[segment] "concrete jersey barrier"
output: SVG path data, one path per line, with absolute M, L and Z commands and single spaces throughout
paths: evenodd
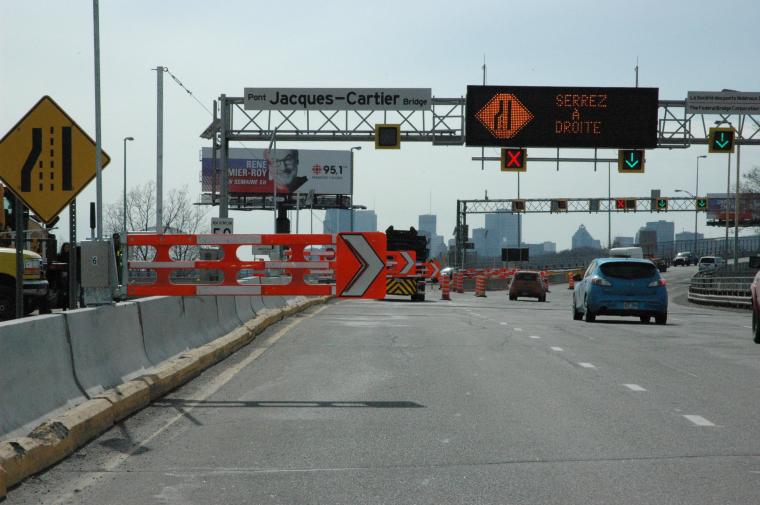
M 256 316 L 252 306 L 252 301 L 250 296 L 235 296 L 235 301 L 237 314 L 239 318 L 242 322 L 246 322 L 252 319 Z
M 84 394 L 74 380 L 73 365 L 66 335 L 66 324 L 63 315 L 46 315 L 32 318 L 0 323 L 0 355 L 2 362 L 0 369 L 0 439 L 13 432 L 32 425 L 60 409 L 64 409 L 84 400 Z
M 142 328 L 144 344 L 148 359 L 154 365 L 161 362 L 200 344 L 200 338 L 193 338 L 194 334 L 197 330 L 197 322 L 193 316 L 185 312 L 182 298 L 177 297 L 152 297 L 137 300 Z
M 212 296 L 198 296 L 196 297 L 183 297 L 183 302 L 184 312 L 187 317 L 183 319 L 183 323 L 188 325 L 186 331 L 188 339 L 192 347 L 197 347 L 203 345 L 223 334 L 220 323 L 216 297 Z
M 68 311 L 65 316 L 69 331 L 75 373 L 81 385 L 90 396 L 117 385 L 145 372 L 151 365 L 145 351 L 137 304 L 133 301 L 114 305 Z
M 219 296 L 217 299 L 217 303 L 219 314 L 220 325 L 222 332 L 221 334 L 230 332 L 242 324 L 241 318 L 238 315 L 236 301 L 234 296 Z

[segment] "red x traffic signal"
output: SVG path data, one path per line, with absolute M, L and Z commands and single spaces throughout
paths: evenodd
M 501 150 L 501 156 L 500 167 L 502 172 L 526 172 L 527 168 L 527 149 L 518 149 L 506 148 Z

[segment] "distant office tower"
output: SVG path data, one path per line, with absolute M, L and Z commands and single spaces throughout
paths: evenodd
M 613 241 L 613 247 L 629 247 L 634 245 L 634 237 L 620 236 L 616 236 Z
M 377 216 L 374 210 L 356 210 L 354 217 L 354 231 L 363 232 L 373 232 L 377 231 Z
M 659 244 L 666 242 L 673 242 L 675 231 L 674 222 L 668 221 L 660 220 L 655 222 L 647 222 L 645 226 L 639 230 L 652 230 L 656 232 L 657 242 Z M 637 235 L 637 243 L 639 242 L 638 233 Z
M 437 234 L 437 216 L 432 214 L 425 215 L 419 215 L 418 227 L 418 231 L 422 232 L 427 236 L 429 240 Z
M 518 229 L 518 215 L 510 213 L 485 214 L 485 226 L 486 234 L 484 238 L 486 244 L 482 255 L 492 257 L 501 257 L 501 248 L 518 247 L 517 241 Z
M 331 234 L 332 233 L 337 233 L 350 231 L 350 210 L 346 209 L 327 209 L 325 215 L 325 219 L 323 223 L 323 233 Z
M 694 241 L 694 232 L 684 231 L 679 233 L 675 234 L 675 240 L 680 242 L 681 241 Z M 697 233 L 697 240 L 703 240 L 705 235 L 701 233 Z
M 590 234 L 582 223 L 572 237 L 572 249 L 587 248 L 601 249 L 601 244 L 599 240 L 595 240 Z
M 474 248 L 479 256 L 487 256 L 486 251 L 486 242 L 487 230 L 484 228 L 476 228 L 472 230 L 472 241 L 474 244 Z

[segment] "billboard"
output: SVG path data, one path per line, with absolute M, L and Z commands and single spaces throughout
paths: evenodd
M 707 193 L 707 221 L 725 221 L 727 217 L 732 223 L 734 218 L 735 200 L 735 194 L 730 194 L 728 199 L 726 199 L 726 193 Z M 760 195 L 753 193 L 741 193 L 739 196 L 739 223 L 754 223 L 760 221 Z
M 467 86 L 466 110 L 466 146 L 506 147 L 639 148 L 653 148 L 657 146 L 658 88 L 495 86 L 471 86 Z
M 278 149 L 270 151 L 264 149 L 230 148 L 228 160 L 229 194 L 272 194 L 274 190 L 274 174 L 277 178 L 277 194 L 308 193 L 313 190 L 315 194 L 352 194 L 351 151 L 287 149 Z M 212 172 L 212 148 L 203 147 L 202 152 L 202 166 L 201 175 L 202 191 L 211 192 L 214 186 Z M 219 193 L 221 185 L 218 176 L 214 190 Z M 217 167 L 220 167 L 220 154 L 217 150 Z

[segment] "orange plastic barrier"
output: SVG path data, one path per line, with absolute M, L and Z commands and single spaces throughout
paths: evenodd
M 357 298 L 381 299 L 385 298 L 386 234 L 379 232 L 323 234 L 241 234 L 237 235 L 143 234 L 128 234 L 127 247 L 149 246 L 155 249 L 155 255 L 151 261 L 129 261 L 129 270 L 153 270 L 156 274 L 156 280 L 148 284 L 129 284 L 126 291 L 131 296 L 261 295 L 265 296 L 286 295 L 324 296 L 329 295 Z M 262 245 L 281 246 L 289 248 L 285 261 L 243 261 L 238 258 L 237 249 L 242 246 L 258 246 Z M 218 260 L 177 261 L 171 258 L 170 249 L 176 246 L 214 247 L 222 249 L 222 258 Z M 240 271 L 245 270 L 283 270 L 290 278 L 288 284 L 241 283 L 238 279 Z M 208 270 L 222 272 L 222 282 L 212 284 L 199 282 L 178 284 L 171 281 L 171 273 L 180 270 Z M 334 261 L 314 261 L 306 258 L 306 246 L 321 246 L 335 250 Z M 336 280 L 335 284 L 306 283 L 304 278 L 310 271 L 333 272 Z
M 475 296 L 480 297 L 486 297 L 486 278 L 483 274 L 476 277 L 475 290 Z
M 568 275 L 568 289 L 574 289 L 574 276 L 572 272 L 568 272 L 567 277 Z
M 450 280 L 448 275 L 441 276 L 439 281 L 441 289 L 441 300 L 451 300 L 450 295 Z

